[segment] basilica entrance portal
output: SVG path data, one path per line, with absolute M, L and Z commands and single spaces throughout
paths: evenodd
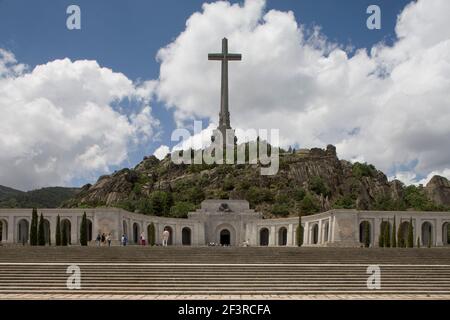
M 223 245 L 230 245 L 231 243 L 231 238 L 230 231 L 226 229 L 223 229 L 220 233 L 220 244 Z

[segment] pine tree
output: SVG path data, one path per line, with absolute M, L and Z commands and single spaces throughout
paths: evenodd
M 397 233 L 395 232 L 397 232 L 396 227 L 396 219 L 394 215 L 393 227 L 392 231 L 392 235 L 391 246 L 394 248 L 398 247 L 397 246 L 397 241 L 396 237 Z
M 61 239 L 61 245 L 63 246 L 67 246 L 68 244 L 68 238 L 66 224 L 65 222 L 62 226 Z
M 365 222 L 364 225 L 364 245 L 365 247 L 369 247 L 370 245 L 370 224 L 367 222 Z
M 36 243 L 40 246 L 45 246 L 45 238 L 44 221 L 44 220 L 42 212 L 39 219 L 38 232 L 38 243 Z
M 414 238 L 413 231 L 412 218 L 410 218 L 410 222 L 408 228 L 408 234 L 407 243 L 407 247 L 412 248 L 414 244 L 413 236 Z
M 80 228 L 80 245 L 83 246 L 87 246 L 87 232 L 88 234 L 87 225 L 87 219 L 86 212 L 84 212 L 81 223 Z
M 38 244 L 38 234 L 37 236 L 38 230 L 38 218 L 37 209 L 33 207 L 31 224 L 30 233 L 30 245 L 35 246 Z
M 297 246 L 301 247 L 303 243 L 303 229 L 301 223 L 301 217 L 299 214 L 299 225 L 297 227 L 296 234 Z
M 388 248 L 390 247 L 390 225 L 388 220 L 385 225 L 384 236 L 384 246 Z
M 55 242 L 56 246 L 61 246 L 61 228 L 60 217 L 58 214 L 57 218 L 56 227 L 55 238 Z
M 155 244 L 155 227 L 153 221 L 148 227 L 148 242 L 150 246 L 154 246 Z
M 379 247 L 384 247 L 384 242 L 385 244 L 384 237 L 384 232 L 383 228 L 384 224 L 383 218 L 382 221 L 380 225 L 380 229 L 378 243 Z

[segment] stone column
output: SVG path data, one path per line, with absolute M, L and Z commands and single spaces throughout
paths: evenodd
M 76 216 L 71 216 L 71 225 L 71 244 L 74 245 L 78 245 L 78 236 L 79 224 L 78 217 Z
M 309 222 L 305 222 L 304 229 L 303 240 L 303 244 L 305 245 L 309 245 L 310 241 L 309 243 Z
M 295 237 L 293 237 L 293 225 L 291 224 L 288 225 L 287 236 L 287 241 L 286 245 L 289 246 L 294 246 L 295 244 Z
M 443 246 L 443 234 L 442 219 L 437 219 L 436 222 L 435 231 L 434 233 L 436 234 L 435 241 L 435 246 Z
M 177 223 L 173 229 L 173 233 L 175 233 L 172 235 L 173 245 L 182 245 L 182 229 L 180 225 L 178 224 Z
M 375 218 L 374 221 L 374 233 L 373 231 L 374 236 L 373 247 L 378 247 L 378 241 L 380 234 L 380 229 L 381 219 L 379 218 Z
M 276 244 L 275 237 L 276 237 L 275 226 L 270 226 L 269 237 L 269 246 L 274 246 Z
M 48 219 L 50 223 L 50 237 L 52 245 L 56 245 L 56 232 L 57 216 L 53 215 L 52 217 L 48 217 Z
M 321 244 L 323 243 L 322 240 L 323 233 L 322 230 L 323 229 L 322 226 L 323 221 L 321 220 L 319 220 L 318 225 L 318 243 L 316 244 Z

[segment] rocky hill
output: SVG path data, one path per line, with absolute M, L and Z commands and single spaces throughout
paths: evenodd
M 406 186 L 396 180 L 389 182 L 385 174 L 370 165 L 339 160 L 334 146 L 330 145 L 325 150 L 316 148 L 282 153 L 280 157 L 280 168 L 278 174 L 271 176 L 261 176 L 259 165 L 177 165 L 172 162 L 169 155 L 161 161 L 153 156 L 147 157 L 133 169 L 125 169 L 100 177 L 94 185 L 85 185 L 75 197 L 64 203 L 64 207 L 82 207 L 115 206 L 142 213 L 178 217 L 185 217 L 188 211 L 195 209 L 202 200 L 211 198 L 232 199 L 247 199 L 252 207 L 263 212 L 266 217 L 298 215 L 305 215 L 323 211 L 333 208 L 348 208 L 390 210 L 448 210 L 450 206 L 449 181 L 442 177 L 434 177 L 426 187 Z

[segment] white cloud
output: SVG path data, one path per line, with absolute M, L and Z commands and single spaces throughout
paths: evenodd
M 169 152 L 170 154 L 170 148 L 166 145 L 162 145 L 156 149 L 154 153 L 154 156 L 160 160 L 164 159 Z
M 185 30 L 170 44 L 159 51 L 158 58 L 161 63 L 159 83 L 156 87 L 157 97 L 175 110 L 176 121 L 181 125 L 194 118 L 207 118 L 217 122 L 220 84 L 220 63 L 207 60 L 207 53 L 220 51 L 220 38 L 228 37 L 230 51 L 242 53 L 243 61 L 230 63 L 230 104 L 232 126 L 239 128 L 280 128 L 281 145 L 298 143 L 302 147 L 324 146 L 329 143 L 337 144 L 339 156 L 348 159 L 365 159 L 386 172 L 416 162 L 408 173 L 424 177 L 433 171 L 442 172 L 450 167 L 450 98 L 450 22 L 447 17 L 450 7 L 450 0 L 420 0 L 407 6 L 397 19 L 396 32 L 399 39 L 391 47 L 380 44 L 368 50 L 360 49 L 351 57 L 341 48 L 330 42 L 317 30 L 306 30 L 302 25 L 298 25 L 292 12 L 265 11 L 265 0 L 248 0 L 242 5 L 223 2 L 204 4 L 202 12 L 196 12 L 188 19 Z
M 154 136 L 154 132 L 158 125 L 158 121 L 152 117 L 151 109 L 148 103 L 151 89 L 149 82 L 137 86 L 124 75 L 99 66 L 95 61 L 71 61 L 67 59 L 52 61 L 36 67 L 28 73 L 22 64 L 18 64 L 12 53 L 4 50 L 0 51 L 0 184 L 27 190 L 33 188 L 51 185 L 69 185 L 73 179 L 95 179 L 99 173 L 108 172 L 111 166 L 120 164 L 126 160 L 129 147 L 146 141 Z M 133 105 L 135 111 L 122 109 L 120 101 L 129 100 L 128 105 Z

